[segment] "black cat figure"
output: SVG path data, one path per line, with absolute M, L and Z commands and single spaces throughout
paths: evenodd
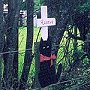
M 39 82 L 42 88 L 54 83 L 56 83 L 61 72 L 56 73 L 59 75 L 56 75 L 55 65 L 54 64 L 54 60 L 56 59 L 56 55 L 54 53 L 52 56 L 51 51 L 51 41 L 49 37 L 47 40 L 48 41 L 43 41 L 42 37 L 41 39 L 39 48 L 40 52 L 40 70 L 38 76 Z M 61 69 L 60 67 L 59 70 Z

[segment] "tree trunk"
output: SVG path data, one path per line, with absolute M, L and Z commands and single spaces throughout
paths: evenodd
M 2 54 L 1 54 L 3 50 L 4 42 L 4 36 L 3 23 L 3 0 L 0 0 L 0 90 L 1 90 L 2 86 Z
M 20 85 L 19 89 L 21 90 L 25 90 L 26 85 L 28 78 L 30 68 L 32 60 L 32 51 L 33 37 L 33 0 L 27 0 L 27 37 L 26 46 L 26 50 L 24 60 L 24 64 L 22 73 L 20 81 Z
M 14 84 L 14 88 L 13 86 L 14 90 L 17 90 L 18 84 L 18 25 L 20 12 L 20 6 L 22 2 L 22 0 L 15 0 L 16 4 L 15 8 L 16 7 L 17 7 L 16 10 L 14 22 L 13 27 L 16 32 L 15 31 L 16 35 L 15 33 L 16 37 L 15 42 L 16 42 L 15 49 L 16 52 L 14 56 L 13 65 L 13 72 Z
M 40 88 L 41 87 L 38 79 L 38 75 L 40 70 L 40 60 L 39 62 L 40 56 L 39 47 L 40 43 L 38 42 L 33 43 L 35 44 L 34 48 L 36 49 L 34 49 L 35 53 L 35 80 L 32 86 L 32 88 Z
M 17 84 L 16 86 L 16 80 L 18 80 L 18 58 L 17 54 L 18 56 L 17 52 L 14 52 L 18 50 L 18 21 L 20 10 L 20 6 L 21 0 L 8 0 L 8 29 L 6 35 L 6 51 L 10 52 L 7 54 L 5 55 L 7 55 L 4 61 L 5 63 L 4 62 L 5 66 L 4 77 L 6 84 L 6 86 L 7 90 L 10 90 L 11 88 L 16 89 Z M 16 57 L 17 55 L 17 59 Z

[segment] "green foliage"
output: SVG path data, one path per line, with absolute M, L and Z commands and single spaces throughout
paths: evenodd
M 90 9 L 90 0 L 86 0 L 88 1 L 86 2 L 82 5 L 80 5 L 79 10 L 80 8 L 80 12 L 89 11 Z
M 18 57 L 19 61 L 18 59 L 19 63 L 18 65 L 19 67 L 18 74 L 19 76 L 19 80 L 22 72 L 24 62 L 24 58 L 26 45 L 26 40 L 27 36 L 26 38 L 27 34 L 27 28 L 25 27 L 20 27 L 19 30 L 19 41 L 18 39 L 19 45 L 19 53 Z M 34 78 L 35 72 L 35 60 L 34 57 L 31 65 L 30 74 L 28 78 L 29 83 L 31 83 L 32 79 L 33 76 Z M 34 34 L 33 39 L 34 37 L 33 42 L 32 54 L 33 52 L 34 54 L 34 42 L 36 42 L 36 39 L 38 34 L 39 28 L 34 28 Z M 39 39 L 40 41 L 40 37 L 39 35 Z
M 34 0 L 34 11 L 35 13 L 39 11 L 40 9 L 41 3 L 40 5 L 40 0 Z M 21 10 L 26 10 L 26 1 L 24 2 L 22 2 L 21 6 Z
M 74 60 L 75 60 L 76 56 L 81 57 L 84 52 L 83 53 L 82 46 L 83 42 L 79 40 L 77 40 L 77 49 L 75 52 L 74 47 L 74 39 L 68 37 L 68 33 L 67 30 L 64 34 L 62 39 L 60 43 L 60 47 L 58 52 L 57 63 L 58 66 L 58 63 L 62 63 L 63 65 L 63 70 L 64 70 L 70 65 L 71 65 Z M 79 37 L 80 35 L 79 30 L 77 31 L 78 35 Z M 72 32 L 73 34 L 74 29 L 73 27 Z
M 90 32 L 89 33 L 88 32 L 86 36 L 88 41 L 89 39 L 90 41 Z
M 18 47 L 19 51 L 18 59 L 20 60 L 18 60 L 19 62 L 18 61 L 19 65 L 18 63 L 19 69 L 18 71 L 19 75 L 18 73 L 20 79 L 20 77 L 22 72 L 24 60 L 25 49 L 26 45 L 26 36 L 27 32 L 26 27 L 20 27 L 19 32 L 19 41 L 18 39 L 19 44 L 18 42 L 19 46 L 18 44 L 19 48 Z
M 21 6 L 21 10 L 26 10 L 26 1 L 24 2 L 22 2 Z
M 34 0 L 34 12 L 37 13 L 40 9 L 41 3 L 40 5 L 40 0 Z
M 60 48 L 58 52 L 57 62 L 62 63 L 63 65 L 63 72 L 65 71 L 70 64 L 74 61 L 73 56 L 74 50 L 73 46 L 74 48 L 73 42 L 75 41 L 71 38 L 72 39 L 68 38 L 66 37 L 68 37 L 68 33 L 66 32 L 65 32 L 61 42 L 60 44 Z M 86 75 L 90 74 L 90 73 L 89 69 L 86 68 L 87 64 L 89 64 L 89 59 L 88 61 L 87 57 L 84 58 L 80 61 L 84 62 L 82 64 L 83 66 L 78 68 L 74 73 L 74 71 L 70 73 L 73 73 L 69 75 L 66 77 L 70 77 L 67 79 L 71 79 L 71 84 L 67 83 L 66 86 L 68 85 L 67 89 L 66 90 L 74 88 L 76 86 L 81 85 L 83 83 L 84 83 L 85 80 L 87 80 L 86 76 L 83 80 L 83 77 L 80 81 L 80 79 L 76 79 L 76 77 L 78 78 L 80 76 Z M 22 72 L 22 69 L 24 61 L 24 53 L 22 53 L 21 49 L 22 50 L 26 51 L 25 50 L 26 42 L 27 31 L 26 27 L 22 27 L 21 29 L 20 27 L 19 34 L 19 50 L 22 54 L 19 54 L 19 79 Z M 31 84 L 32 84 L 32 79 L 35 75 L 35 58 L 33 58 L 33 61 L 31 65 L 30 73 L 28 79 L 28 83 Z M 84 53 L 83 49 L 82 51 L 82 46 L 81 46 L 83 42 L 79 40 L 77 41 L 78 43 L 77 52 L 79 59 Z M 34 42 L 35 42 L 36 40 L 39 29 L 40 28 L 34 28 Z M 58 87 L 54 85 L 54 87 L 50 87 L 50 88 L 54 88 Z M 34 53 L 34 48 L 35 47 L 33 47 L 33 51 Z M 38 40 L 40 40 L 40 35 L 39 38 Z M 74 83 L 75 85 L 74 87 L 73 85 Z M 22 42 L 20 45 L 21 40 Z M 79 88 L 81 86 L 77 87 Z M 22 40 L 23 37 L 23 42 Z M 34 43 L 33 44 L 33 45 L 34 46 Z M 78 33 L 79 35 L 79 32 Z

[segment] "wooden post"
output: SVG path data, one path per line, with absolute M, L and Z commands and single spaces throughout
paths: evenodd
M 4 35 L 3 22 L 3 0 L 0 0 L 0 90 L 2 90 L 2 54 L 1 54 L 3 50 L 4 40 Z
M 34 46 L 35 44 L 34 48 L 35 47 L 34 51 L 35 49 L 35 81 L 34 88 L 40 88 L 40 85 L 38 80 L 38 76 L 40 63 L 39 56 L 40 56 L 39 49 L 39 42 L 35 42 Z
M 2 89 L 2 56 L 0 54 L 0 90 Z
M 77 60 L 78 60 L 77 49 L 77 39 L 74 39 L 74 45 L 73 43 L 74 49 L 74 59 Z M 77 38 L 77 27 L 75 25 L 74 29 L 74 33 Z

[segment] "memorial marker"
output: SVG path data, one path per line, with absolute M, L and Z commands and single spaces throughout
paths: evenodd
M 35 22 L 36 20 L 36 25 L 37 27 L 41 27 L 41 36 L 44 41 L 46 41 L 48 37 L 48 26 L 51 26 L 56 25 L 56 19 L 54 18 L 48 18 L 47 10 L 47 6 L 41 6 L 41 19 L 36 19 Z

